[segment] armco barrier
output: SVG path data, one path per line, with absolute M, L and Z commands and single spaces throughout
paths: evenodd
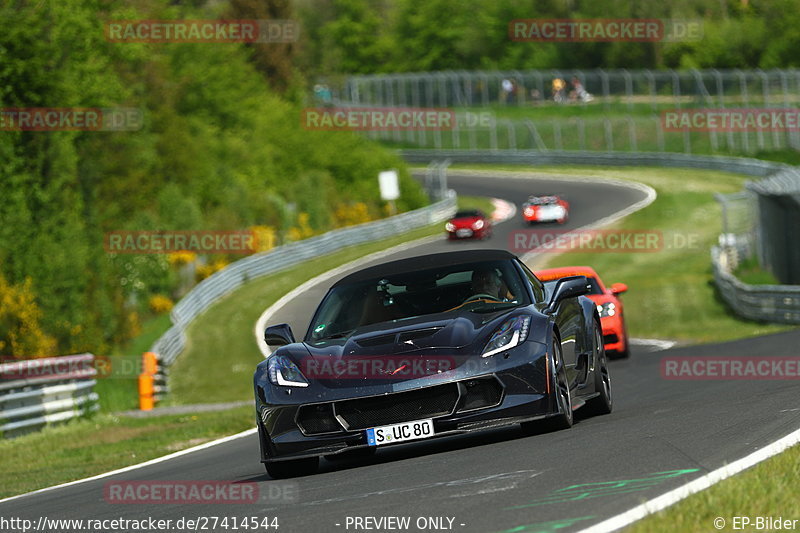
M 98 394 L 92 391 L 96 381 L 95 355 L 90 354 L 66 356 L 16 361 L 0 364 L 0 432 L 3 437 L 12 437 L 40 428 L 49 423 L 59 422 L 89 413 L 98 409 Z
M 405 160 L 412 163 L 428 163 L 435 160 L 448 159 L 454 164 L 467 163 L 551 165 L 655 166 L 677 168 L 691 168 L 727 171 L 755 177 L 768 177 L 781 170 L 792 170 L 791 166 L 779 163 L 750 158 L 692 155 L 677 153 L 637 152 L 600 152 L 517 150 L 426 150 L 408 149 L 400 152 Z
M 714 246 L 711 251 L 711 255 L 715 281 L 721 296 L 735 313 L 743 317 L 755 320 L 792 324 L 800 324 L 800 286 L 790 285 L 750 285 L 742 282 L 730 272 L 723 257 L 724 252 L 722 248 Z
M 443 220 L 450 216 L 456 209 L 456 196 L 449 196 L 432 205 L 385 219 L 331 231 L 319 236 L 277 247 L 270 251 L 253 255 L 235 262 L 201 282 L 177 303 L 171 313 L 173 326 L 153 344 L 150 351 L 159 355 L 159 369 L 170 366 L 183 349 L 185 342 L 185 329 L 191 321 L 215 302 L 247 282 L 262 276 L 276 273 L 307 260 L 351 246 L 390 237 L 420 227 Z M 166 384 L 162 381 L 164 389 Z

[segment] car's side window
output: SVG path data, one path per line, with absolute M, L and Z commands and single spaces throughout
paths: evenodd
M 534 298 L 537 303 L 545 303 L 546 299 L 546 292 L 544 287 L 540 280 L 535 276 L 525 264 L 520 261 L 519 263 L 528 279 L 532 287 Z

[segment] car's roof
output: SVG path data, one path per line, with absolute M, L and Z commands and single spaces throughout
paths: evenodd
M 568 267 L 562 267 L 547 269 L 536 270 L 534 273 L 541 279 L 543 278 L 556 279 L 562 277 L 583 275 L 586 276 L 591 276 L 599 279 L 599 277 L 595 271 L 590 267 L 586 266 L 570 266 Z
M 369 267 L 348 275 L 336 282 L 333 287 L 382 277 L 389 276 L 426 269 L 440 268 L 485 261 L 506 260 L 516 258 L 514 254 L 506 250 L 498 249 L 474 249 L 459 251 L 431 254 L 397 260 Z

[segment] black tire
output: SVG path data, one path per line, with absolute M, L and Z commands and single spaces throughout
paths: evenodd
M 270 477 L 274 479 L 303 476 L 316 473 L 319 465 L 319 457 L 309 458 L 294 460 L 264 463 L 265 468 Z
M 595 389 L 600 395 L 588 401 L 586 407 L 589 413 L 595 415 L 611 414 L 613 403 L 611 388 L 611 380 L 608 365 L 608 358 L 606 354 L 600 327 L 595 321 L 593 331 L 593 354 L 595 362 L 594 379 Z

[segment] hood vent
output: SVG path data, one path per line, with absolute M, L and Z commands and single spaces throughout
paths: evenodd
M 361 347 L 371 347 L 394 344 L 400 344 L 409 341 L 413 341 L 429 337 L 444 328 L 440 326 L 438 327 L 433 327 L 416 330 L 402 332 L 398 334 L 388 334 L 380 335 L 353 340 Z

